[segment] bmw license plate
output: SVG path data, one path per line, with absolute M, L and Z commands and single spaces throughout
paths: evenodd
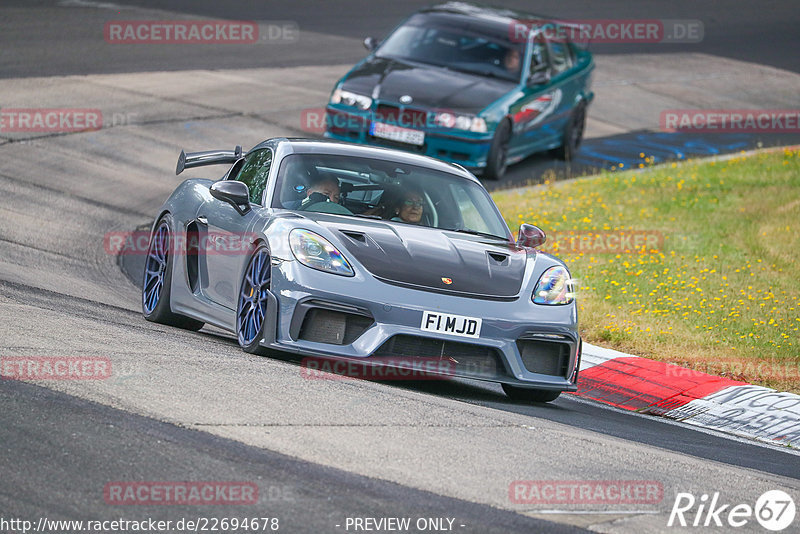
M 370 133 L 372 136 L 399 142 L 403 143 L 416 145 L 420 146 L 424 144 L 425 133 L 421 131 L 379 122 L 372 122 L 370 129 Z
M 421 329 L 425 331 L 448 334 L 479 339 L 482 325 L 482 319 L 465 316 L 440 313 L 438 312 L 424 311 L 422 316 Z

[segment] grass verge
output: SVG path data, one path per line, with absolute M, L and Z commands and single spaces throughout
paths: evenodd
M 777 152 L 739 155 L 720 161 L 673 163 L 637 171 L 607 173 L 593 177 L 495 193 L 493 197 L 512 230 L 523 221 L 540 226 L 549 236 L 544 250 L 562 257 L 581 286 L 578 292 L 582 336 L 586 341 L 615 349 L 785 391 L 800 393 L 800 346 L 798 342 L 800 294 L 800 150 L 785 149 Z

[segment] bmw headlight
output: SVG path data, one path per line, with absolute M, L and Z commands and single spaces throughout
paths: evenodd
M 487 126 L 485 120 L 482 118 L 470 115 L 464 115 L 447 112 L 438 112 L 435 117 L 435 123 L 439 126 L 446 128 L 450 128 L 481 133 L 487 133 Z
M 363 110 L 369 109 L 372 103 L 372 99 L 366 96 L 354 93 L 337 88 L 332 94 L 330 99 L 330 103 L 335 104 L 341 104 L 352 107 L 356 107 Z
M 565 267 L 561 266 L 554 266 L 546 270 L 540 277 L 534 289 L 532 297 L 533 302 L 537 304 L 554 305 L 562 305 L 571 303 L 574 297 L 573 284 L 569 273 Z
M 289 243 L 293 254 L 299 262 L 309 267 L 334 274 L 346 276 L 354 276 L 354 272 L 349 263 L 339 250 L 326 239 L 316 233 L 303 229 L 295 229 L 290 232 Z

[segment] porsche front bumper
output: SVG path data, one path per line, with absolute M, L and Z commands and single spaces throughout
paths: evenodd
M 308 268 L 295 261 L 280 261 L 273 269 L 271 290 L 277 301 L 274 333 L 261 341 L 264 346 L 305 355 L 356 359 L 393 365 L 400 361 L 412 362 L 419 358 L 428 361 L 437 359 L 447 363 L 441 367 L 445 375 L 485 380 L 541 389 L 575 391 L 580 354 L 575 303 L 563 306 L 543 306 L 535 304 L 524 294 L 512 299 L 490 300 L 448 295 L 433 291 L 412 289 L 381 281 L 362 271 L 354 277 L 342 277 Z M 421 328 L 425 311 L 479 318 L 482 322 L 478 337 L 426 331 Z

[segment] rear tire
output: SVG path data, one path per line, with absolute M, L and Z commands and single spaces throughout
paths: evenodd
M 576 155 L 582 141 L 585 128 L 586 106 L 581 102 L 573 111 L 565 128 L 564 135 L 563 144 L 554 151 L 558 158 L 567 161 L 571 161 Z
M 556 400 L 560 395 L 560 391 L 534 389 L 514 386 L 506 384 L 502 384 L 502 388 L 506 395 L 513 400 L 519 401 L 545 403 Z
M 507 120 L 503 120 L 497 127 L 487 158 L 487 164 L 483 176 L 489 180 L 499 180 L 504 176 L 507 168 L 508 150 L 508 146 L 511 136 L 511 123 Z
M 174 263 L 174 241 L 172 237 L 173 220 L 170 214 L 165 214 L 158 222 L 151 237 L 144 268 L 142 290 L 142 309 L 145 320 L 195 331 L 205 326 L 203 322 L 172 312 L 170 308 L 171 281 Z

